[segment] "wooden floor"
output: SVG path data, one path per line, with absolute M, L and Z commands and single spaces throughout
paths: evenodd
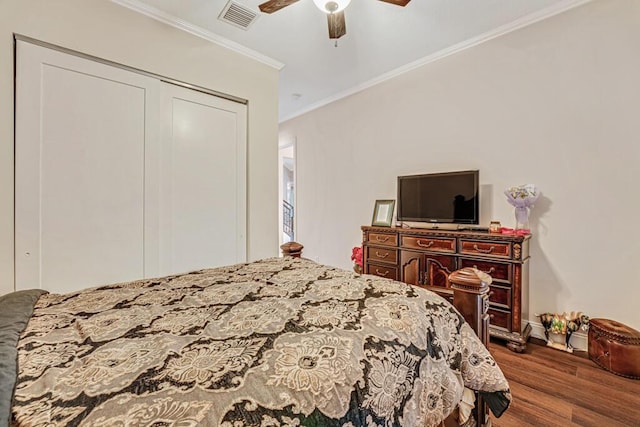
M 510 383 L 513 401 L 510 407 L 499 420 L 492 416 L 493 427 L 542 426 L 546 427 L 587 426 L 608 427 L 627 426 L 640 427 L 640 380 L 627 379 L 610 373 L 598 367 L 582 353 L 582 357 L 549 348 L 545 346 L 529 343 L 525 353 L 519 354 L 510 351 L 499 341 L 493 342 L 488 347 Z

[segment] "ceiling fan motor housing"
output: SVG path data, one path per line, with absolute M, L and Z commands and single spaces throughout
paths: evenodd
M 334 1 L 330 1 L 325 4 L 325 8 L 328 12 L 332 13 L 336 11 L 338 9 L 339 5 Z
M 314 0 L 314 2 L 318 8 L 327 13 L 334 13 L 339 12 L 345 9 L 349 4 L 351 0 Z

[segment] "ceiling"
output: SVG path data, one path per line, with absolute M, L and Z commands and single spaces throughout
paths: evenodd
M 353 0 L 345 10 L 347 34 L 338 40 L 338 46 L 328 38 L 327 19 L 311 0 L 301 0 L 270 15 L 259 12 L 258 5 L 266 0 L 233 0 L 257 12 L 259 16 L 248 29 L 241 29 L 217 19 L 229 0 L 111 0 L 117 3 L 241 52 L 277 68 L 281 67 L 279 87 L 279 117 L 281 122 L 387 79 L 400 73 L 486 40 L 572 8 L 590 0 L 413 0 L 404 8 L 374 0 Z

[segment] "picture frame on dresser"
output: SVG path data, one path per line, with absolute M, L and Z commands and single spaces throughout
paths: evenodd
M 372 226 L 391 227 L 393 220 L 393 215 L 395 207 L 395 200 L 376 200 L 374 208 L 373 216 L 372 221 Z

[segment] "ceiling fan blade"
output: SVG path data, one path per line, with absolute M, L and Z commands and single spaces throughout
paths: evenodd
M 277 11 L 298 1 L 299 0 L 270 0 L 266 2 L 259 5 L 259 8 L 262 12 L 270 14 Z
M 407 5 L 411 0 L 379 0 L 381 1 L 403 7 Z
M 327 15 L 328 19 L 328 23 L 329 35 L 330 39 L 337 39 L 341 37 L 346 34 L 346 25 L 344 11 L 342 11 L 335 13 L 331 13 Z

